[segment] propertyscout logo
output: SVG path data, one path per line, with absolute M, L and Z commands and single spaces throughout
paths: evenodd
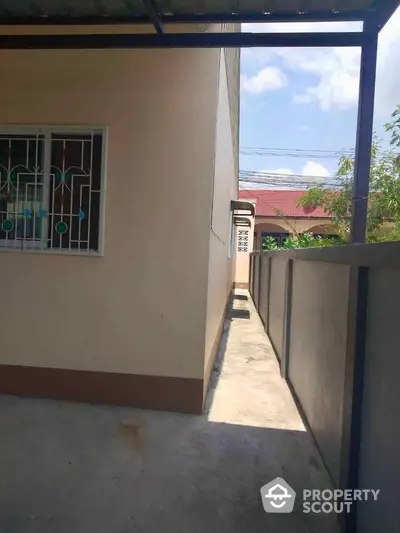
M 327 514 L 332 513 L 349 513 L 354 502 L 357 501 L 377 501 L 380 490 L 366 489 L 348 490 L 332 489 L 317 490 L 319 489 L 304 489 L 302 492 L 302 511 L 306 514 L 312 513 L 316 514 L 323 513 Z M 261 488 L 261 496 L 264 509 L 267 513 L 292 513 L 296 497 L 296 493 L 284 479 L 280 478 L 276 478 Z
M 295 491 L 281 478 L 277 478 L 261 488 L 262 503 L 266 512 L 271 513 L 290 513 L 293 511 L 296 495 Z

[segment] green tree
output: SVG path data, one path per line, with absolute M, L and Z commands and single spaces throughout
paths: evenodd
M 341 244 L 342 242 L 340 238 L 324 238 L 320 236 L 316 236 L 311 233 L 307 232 L 306 233 L 296 234 L 288 236 L 280 248 L 273 237 L 268 237 L 264 238 L 263 247 L 263 251 L 272 251 L 293 249 L 315 247 L 323 247 Z
M 392 119 L 384 128 L 391 133 L 390 149 L 382 151 L 382 142 L 374 135 L 371 153 L 370 186 L 368 201 L 367 228 L 367 242 L 395 240 L 400 240 L 400 158 L 398 150 L 400 146 L 400 107 L 399 105 L 392 115 Z M 338 169 L 334 178 L 335 183 L 331 190 L 322 186 L 311 187 L 297 202 L 304 207 L 310 209 L 321 207 L 332 217 L 338 235 L 345 243 L 349 240 L 352 206 L 354 168 L 355 164 L 354 157 L 343 156 L 340 161 Z
M 263 238 L 262 243 L 262 251 L 275 251 L 279 249 L 279 247 L 275 239 L 271 236 L 268 236 Z
M 391 133 L 391 140 L 390 142 L 391 146 L 400 147 L 400 105 L 398 105 L 394 111 L 391 116 L 391 121 L 385 124 L 385 130 Z

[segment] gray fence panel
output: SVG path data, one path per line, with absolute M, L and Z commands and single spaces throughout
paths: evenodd
M 254 263 L 255 257 L 251 255 L 250 254 L 249 271 L 249 290 L 252 297 L 253 299 L 254 287 L 254 274 L 253 276 L 254 268 Z
M 255 262 L 254 265 L 254 272 L 253 293 L 253 301 L 258 311 L 259 307 L 259 295 L 260 263 L 260 258 L 261 257 L 257 256 L 253 258 Z
M 268 295 L 269 287 L 268 288 L 269 280 L 269 260 L 268 256 L 261 256 L 261 261 L 260 284 L 259 307 L 259 314 L 263 322 L 265 327 L 267 323 L 268 299 Z
M 347 319 L 350 268 L 346 265 L 313 262 L 295 261 L 293 267 L 293 277 L 288 377 L 302 408 L 334 481 L 339 485 L 341 458 L 343 414 L 343 399 L 346 357 Z
M 285 316 L 285 294 L 286 278 L 287 260 L 272 258 L 271 261 L 270 286 L 270 296 L 268 314 L 268 333 L 272 344 L 279 359 L 281 358 Z
M 358 533 L 397 533 L 400 522 L 399 490 L 400 468 L 400 394 L 399 390 L 400 366 L 399 322 L 400 312 L 400 271 L 395 270 L 371 268 L 369 275 L 366 353 L 363 396 L 362 421 L 362 432 L 360 456 L 359 488 L 381 489 L 377 502 L 358 505 Z

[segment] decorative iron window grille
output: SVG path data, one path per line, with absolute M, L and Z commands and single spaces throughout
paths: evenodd
M 0 133 L 0 249 L 19 250 L 36 250 L 78 253 L 101 252 L 101 225 L 104 190 L 104 167 L 105 131 L 100 129 L 87 130 L 48 128 L 24 129 L 20 128 Z
M 248 248 L 249 232 L 248 230 L 239 230 L 238 233 L 238 252 L 248 252 Z

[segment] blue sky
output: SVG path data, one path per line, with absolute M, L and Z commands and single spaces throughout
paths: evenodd
M 355 143 L 360 56 L 359 49 L 350 48 L 242 49 L 241 69 L 240 147 L 258 147 L 312 150 L 341 150 L 354 148 Z M 381 33 L 379 40 L 378 63 L 375 109 L 375 129 L 379 136 L 386 137 L 382 125 L 389 120 L 390 114 L 400 102 L 400 8 Z M 303 174 L 314 176 L 328 176 L 335 172 L 338 159 L 307 157 L 241 155 L 240 170 Z M 360 29 L 359 23 L 303 24 L 261 24 L 243 25 L 243 31 L 355 31 Z

